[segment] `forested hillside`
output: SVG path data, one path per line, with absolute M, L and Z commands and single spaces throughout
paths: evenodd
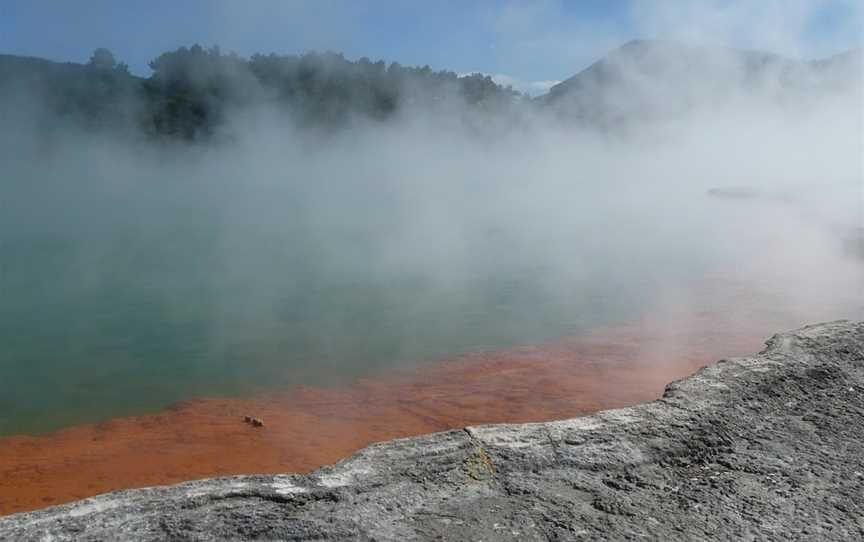
M 499 113 L 528 100 L 527 96 L 494 83 L 489 76 L 478 74 L 460 76 L 451 71 L 434 71 L 428 67 L 405 67 L 397 63 L 373 62 L 365 57 L 355 61 L 346 59 L 342 54 L 312 52 L 300 55 L 254 55 L 248 59 L 232 54 L 223 54 L 217 46 L 208 49 L 195 45 L 164 53 L 151 62 L 152 75 L 147 78 L 136 77 L 106 49 L 97 49 L 87 64 L 58 63 L 36 58 L 0 55 L 0 96 L 4 105 L 21 106 L 41 115 L 56 115 L 94 129 L 142 130 L 147 136 L 192 139 L 206 138 L 218 131 L 231 111 L 250 106 L 280 106 L 300 124 L 328 127 L 340 126 L 358 119 L 384 120 L 406 110 L 460 113 L 467 107 L 472 111 Z

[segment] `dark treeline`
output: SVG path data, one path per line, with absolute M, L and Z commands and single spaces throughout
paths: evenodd
M 190 140 L 206 138 L 218 132 L 232 110 L 261 105 L 279 105 L 300 124 L 330 127 L 341 126 L 357 118 L 384 120 L 404 110 L 445 111 L 462 114 L 466 111 L 501 113 L 528 101 L 527 96 L 496 84 L 490 77 L 480 74 L 460 76 L 451 71 L 434 71 L 428 67 L 405 67 L 397 63 L 373 62 L 366 58 L 352 61 L 337 53 L 308 53 L 300 55 L 255 55 L 247 59 L 232 53 L 224 55 L 217 46 L 208 49 L 195 45 L 164 53 L 149 63 L 153 73 L 149 78 L 136 77 L 106 49 L 97 49 L 86 65 L 56 63 L 40 59 L 0 55 L 0 95 L 7 106 L 17 100 L 93 129 L 130 128 L 153 137 L 180 138 Z

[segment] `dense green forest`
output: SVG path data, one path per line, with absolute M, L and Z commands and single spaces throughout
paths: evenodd
M 231 111 L 250 106 L 279 105 L 300 124 L 328 127 L 341 126 L 359 119 L 384 120 L 406 110 L 463 112 L 467 110 L 499 114 L 529 101 L 527 96 L 496 84 L 489 76 L 478 74 L 460 76 L 451 71 L 434 71 L 428 67 L 405 67 L 397 63 L 373 62 L 365 57 L 352 62 L 339 53 L 307 53 L 300 55 L 255 55 L 247 59 L 232 53 L 223 54 L 218 47 L 206 48 L 196 45 L 164 53 L 149 63 L 153 74 L 147 78 L 136 77 L 106 49 L 96 50 L 87 64 L 57 63 L 35 58 L 0 55 L 0 97 L 5 105 L 25 101 L 52 116 L 56 115 L 94 129 L 133 129 L 154 137 L 180 138 L 190 140 L 207 138 L 218 132 Z

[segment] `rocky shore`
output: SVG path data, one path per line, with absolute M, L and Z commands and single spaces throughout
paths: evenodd
M 772 337 L 759 355 L 723 360 L 668 386 L 661 400 L 570 420 L 531 424 L 479 426 L 373 445 L 336 464 L 307 475 L 243 476 L 196 481 L 177 485 L 111 493 L 61 506 L 0 518 L 0 540 L 102 540 L 106 539 L 181 540 L 257 539 L 396 540 L 767 539 L 851 540 L 864 538 L 864 324 L 843 321 L 814 325 Z

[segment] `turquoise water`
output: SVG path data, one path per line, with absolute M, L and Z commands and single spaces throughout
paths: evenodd
M 168 165 L 125 157 L 120 161 L 77 153 L 45 163 L 11 157 L 19 172 L 0 179 L 0 434 L 45 432 L 69 425 L 158 410 L 177 401 L 201 396 L 250 394 L 297 385 L 335 385 L 464 352 L 552 340 L 589 328 L 637 318 L 670 292 L 667 304 L 687 304 L 677 289 L 718 268 L 769 282 L 805 313 L 822 288 L 849 297 L 844 282 L 857 284 L 857 271 L 842 272 L 828 236 L 803 237 L 822 226 L 791 221 L 798 209 L 754 203 L 729 205 L 705 197 L 705 190 L 623 180 L 602 182 L 553 175 L 545 181 L 519 171 L 442 176 L 428 158 L 403 178 L 362 153 L 351 155 L 362 165 L 349 177 L 345 167 L 313 166 L 287 158 L 235 162 L 211 150 L 201 155 L 180 154 Z M 800 266 L 804 251 L 811 253 L 815 274 Z
M 487 236 L 473 240 L 472 260 L 499 259 L 495 267 L 462 265 L 450 274 L 413 265 L 403 269 L 363 255 L 376 252 L 360 240 L 332 240 L 328 253 L 317 240 L 240 238 L 239 246 L 257 245 L 241 260 L 226 258 L 225 233 L 217 227 L 176 229 L 156 234 L 115 227 L 109 231 L 36 234 L 5 239 L 0 300 L 0 434 L 47 431 L 73 424 L 155 410 L 182 399 L 203 395 L 244 394 L 296 384 L 334 385 L 357 376 L 379 374 L 389 368 L 462 352 L 552 339 L 585 327 L 626 317 L 648 299 L 632 276 L 609 274 L 607 269 L 585 270 L 564 287 L 547 262 L 529 263 L 532 259 L 505 255 L 516 247 Z
M 181 183 L 169 178 L 154 188 L 141 179 L 114 191 L 98 186 L 41 183 L 19 184 L 16 192 L 26 205 L 8 206 L 0 221 L 0 434 L 37 433 L 118 416 L 152 412 L 181 400 L 211 395 L 245 395 L 296 385 L 335 385 L 459 353 L 553 340 L 589 328 L 637 318 L 660 302 L 673 306 L 694 303 L 679 288 L 720 269 L 736 280 L 770 285 L 776 310 L 801 313 L 803 323 L 820 306 L 829 319 L 849 313 L 829 310 L 845 299 L 860 308 L 860 261 L 837 256 L 830 230 L 792 221 L 796 209 L 720 203 L 694 196 L 687 206 L 647 207 L 637 195 L 625 200 L 612 189 L 599 193 L 554 193 L 555 207 L 546 199 L 467 206 L 451 193 L 432 195 L 426 208 L 410 202 L 390 185 L 363 184 L 265 187 Z M 467 201 L 496 201 L 492 182 Z M 770 210 L 772 218 L 754 227 L 752 217 L 765 217 Z

